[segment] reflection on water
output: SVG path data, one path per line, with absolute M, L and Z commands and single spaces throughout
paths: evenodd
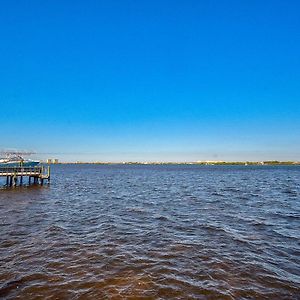
M 52 182 L 50 186 L 7 189 L 0 190 L 0 258 L 1 262 L 0 277 L 0 297 L 10 299 L 189 299 L 300 299 L 300 167 L 158 166 L 112 166 L 72 165 L 66 166 L 55 166 L 52 171 Z

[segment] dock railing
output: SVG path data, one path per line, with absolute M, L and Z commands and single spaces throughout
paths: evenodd
M 0 167 L 0 174 L 8 174 L 22 173 L 26 173 L 41 174 L 43 170 L 43 167 Z M 7 175 L 3 175 L 5 176 Z

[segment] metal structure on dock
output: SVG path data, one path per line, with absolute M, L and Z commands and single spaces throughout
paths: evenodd
M 0 177 L 6 177 L 6 186 L 9 187 L 20 185 L 23 185 L 24 181 L 24 177 L 28 177 L 28 185 L 32 184 L 30 183 L 43 185 L 46 179 L 49 184 L 50 180 L 50 166 L 23 167 L 22 166 L 18 167 L 0 167 Z

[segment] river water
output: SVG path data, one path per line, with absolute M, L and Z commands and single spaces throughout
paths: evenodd
M 9 299 L 300 299 L 300 166 L 192 166 L 116 165 L 112 166 L 88 165 L 58 165 L 52 167 L 52 180 L 49 186 L 20 187 L 0 190 L 0 298 Z

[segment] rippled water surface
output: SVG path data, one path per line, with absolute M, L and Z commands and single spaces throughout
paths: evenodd
M 0 190 L 0 263 L 0 298 L 11 299 L 300 299 L 300 168 L 295 166 L 268 167 L 234 166 L 129 166 L 58 165 L 52 167 L 52 181 L 50 186 L 13 188 Z

